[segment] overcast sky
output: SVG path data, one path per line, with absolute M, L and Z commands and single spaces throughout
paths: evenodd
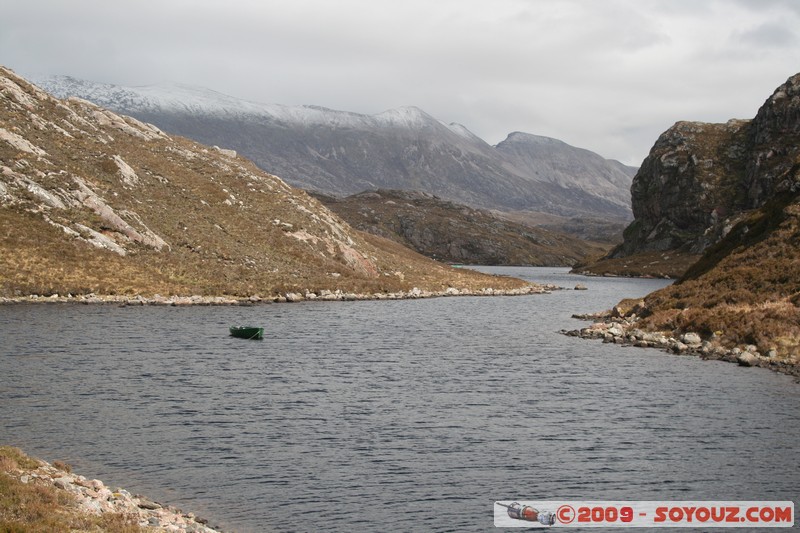
M 751 118 L 773 90 L 800 69 L 800 0 L 167 0 L 7 0 L 0 21 L 0 63 L 26 76 L 64 74 L 100 82 L 135 85 L 175 82 L 198 85 L 256 102 L 315 105 L 369 114 L 404 105 L 416 105 L 444 122 L 459 122 L 491 144 L 499 143 L 509 132 L 520 131 L 554 137 L 631 165 L 639 165 L 660 133 L 680 119 L 719 122 L 732 118 Z

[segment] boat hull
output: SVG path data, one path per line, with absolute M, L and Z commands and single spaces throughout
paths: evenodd
M 263 328 L 255 327 L 230 327 L 230 335 L 234 337 L 247 339 L 250 340 L 259 340 L 263 339 Z

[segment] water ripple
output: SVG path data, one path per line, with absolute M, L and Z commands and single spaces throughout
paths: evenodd
M 499 499 L 795 499 L 800 493 L 795 444 L 800 440 L 800 391 L 789 378 L 760 370 L 597 343 L 558 335 L 557 330 L 580 326 L 570 315 L 607 308 L 624 296 L 641 296 L 664 282 L 580 277 L 590 290 L 520 298 L 458 298 L 385 302 L 313 303 L 235 308 L 170 308 L 66 306 L 0 306 L 0 439 L 47 458 L 66 460 L 79 472 L 194 511 L 233 531 L 295 530 L 356 531 L 411 530 L 438 531 L 485 531 L 492 528 L 492 501 Z M 493 269 L 571 287 L 579 280 L 558 269 Z M 263 342 L 242 342 L 227 336 L 227 326 L 240 322 L 267 326 Z M 50 337 L 30 337 L 26 330 L 51 330 Z

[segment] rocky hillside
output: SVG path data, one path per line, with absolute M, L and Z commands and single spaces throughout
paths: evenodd
M 509 288 L 523 284 L 518 280 L 492 278 L 452 268 L 425 258 L 392 242 L 356 231 L 314 199 L 230 151 L 207 147 L 181 138 L 169 136 L 154 126 L 116 114 L 82 99 L 58 100 L 6 69 L 0 70 L 0 297 L 14 297 L 29 294 L 179 294 L 252 296 L 269 297 L 282 294 L 333 291 L 380 293 L 388 291 Z
M 609 246 L 589 243 L 566 235 L 516 223 L 499 217 L 488 211 L 446 201 L 430 194 L 410 191 L 379 190 L 364 192 L 341 199 L 317 194 L 313 195 L 355 228 L 390 239 L 440 261 L 455 263 L 490 265 L 570 266 L 587 255 L 608 250 Z
M 630 246 L 639 238 L 640 245 L 631 250 L 656 249 L 667 245 L 704 252 L 675 284 L 647 296 L 643 301 L 621 303 L 616 314 L 631 331 L 663 332 L 663 337 L 693 339 L 692 350 L 704 357 L 732 360 L 749 366 L 760 365 L 800 376 L 800 74 L 793 76 L 768 99 L 752 122 L 739 121 L 717 126 L 680 123 L 662 136 L 635 181 L 634 189 L 648 188 L 662 197 L 661 220 L 648 234 L 636 226 L 653 223 L 658 207 L 640 195 L 634 206 L 642 215 L 626 235 L 626 245 Z M 678 201 L 675 183 L 684 184 L 693 195 Z M 657 168 L 663 178 L 661 194 L 650 178 Z M 688 350 L 685 342 L 672 344 L 677 352 Z M 640 335 L 636 343 L 649 342 Z
M 718 243 L 708 249 L 701 259 L 690 268 L 685 276 L 672 285 L 649 295 L 642 300 L 622 302 L 615 309 L 620 341 L 640 345 L 662 346 L 678 353 L 694 353 L 704 358 L 728 360 L 747 366 L 761 366 L 800 377 L 800 244 L 800 157 L 794 167 L 782 176 L 793 183 L 788 190 L 778 193 L 760 209 L 752 211 Z
M 635 263 L 637 255 L 658 252 L 668 255 L 697 257 L 712 245 L 718 242 L 753 209 L 761 208 L 776 195 L 791 187 L 791 179 L 786 176 L 800 152 L 800 75 L 795 75 L 777 89 L 752 120 L 731 120 L 725 124 L 711 124 L 692 122 L 679 122 L 661 135 L 636 175 L 631 186 L 632 206 L 635 219 L 624 231 L 624 242 L 609 255 L 608 259 L 625 259 L 624 263 Z M 605 263 L 592 268 L 599 271 L 615 269 Z
M 374 115 L 364 115 L 310 106 L 287 106 L 249 103 L 207 90 L 183 86 L 147 87 L 122 87 L 99 84 L 63 77 L 41 80 L 43 87 L 60 97 L 77 96 L 156 125 L 161 129 L 209 144 L 233 148 L 254 161 L 260 167 L 284 178 L 292 185 L 322 193 L 344 196 L 375 189 L 417 190 L 470 206 L 508 211 L 542 212 L 569 217 L 590 217 L 629 222 L 630 218 L 629 186 L 635 170 L 556 140 L 516 133 L 494 148 L 459 124 L 445 124 L 416 107 L 405 107 Z

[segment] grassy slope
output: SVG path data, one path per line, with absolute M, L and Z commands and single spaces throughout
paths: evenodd
M 699 255 L 683 253 L 674 250 L 665 252 L 654 251 L 650 252 L 644 252 L 621 258 L 608 259 L 598 256 L 590 257 L 574 265 L 572 272 L 588 275 L 603 276 L 645 277 L 664 278 L 679 278 L 699 259 Z
M 0 296 L 11 297 L 33 294 L 98 294 L 275 296 L 282 293 L 328 290 L 362 293 L 407 291 L 414 287 L 434 291 L 449 287 L 505 289 L 525 285 L 521 281 L 458 271 L 409 251 L 374 239 L 354 230 L 312 198 L 259 169 L 246 159 L 230 157 L 188 140 L 161 135 L 143 140 L 140 132 L 152 133 L 131 119 L 114 116 L 84 102 L 52 100 L 9 71 L 0 69 L 7 88 L 0 91 L 0 128 L 22 138 L 47 153 L 43 157 L 0 140 Z M 150 246 L 130 241 L 94 210 L 74 200 L 83 182 L 126 222 L 139 231 L 151 230 L 169 244 L 159 251 Z M 85 226 L 114 240 L 128 250 L 126 257 L 87 244 Z M 137 174 L 136 183 L 125 183 L 113 158 L 122 158 Z M 62 198 L 67 207 L 48 206 L 37 190 Z M 69 235 L 48 220 L 81 233 L 81 237 Z
M 695 331 L 706 337 L 713 337 L 727 347 L 755 344 L 763 355 L 775 349 L 778 359 L 800 365 L 800 192 L 779 193 L 770 203 L 736 226 L 725 239 L 709 250 L 676 284 L 649 295 L 645 300 L 649 314 L 641 324 L 649 329 L 678 332 Z M 795 167 L 795 181 L 800 176 Z

